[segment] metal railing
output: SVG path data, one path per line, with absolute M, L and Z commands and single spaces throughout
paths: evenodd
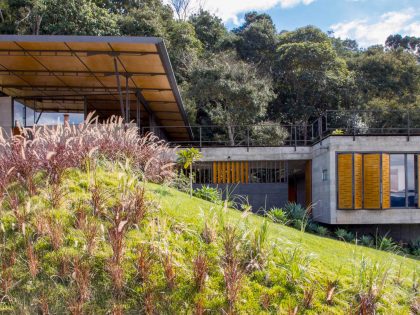
M 221 146 L 244 147 L 303 146 L 310 146 L 330 135 L 345 135 L 349 136 L 372 135 L 406 135 L 408 140 L 411 135 L 420 135 L 420 113 L 413 111 L 371 111 L 363 110 L 351 111 L 329 110 L 308 124 L 261 124 L 228 126 L 206 125 L 186 127 L 182 126 L 158 126 L 142 128 L 142 133 L 153 132 L 163 137 L 172 138 L 187 134 L 186 128 L 190 128 L 192 139 L 169 141 L 175 145 L 202 147 Z

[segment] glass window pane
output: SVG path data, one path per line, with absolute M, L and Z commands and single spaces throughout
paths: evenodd
M 416 194 L 415 173 L 415 167 L 414 154 L 407 154 L 407 187 L 408 207 L 416 207 L 417 205 Z
M 15 100 L 14 102 L 13 111 L 14 121 L 14 125 L 16 128 L 19 124 L 20 127 L 25 127 L 25 106 L 19 102 Z
M 391 207 L 405 207 L 405 158 L 404 154 L 392 154 L 390 162 L 391 166 L 390 168 L 391 186 L 390 184 Z

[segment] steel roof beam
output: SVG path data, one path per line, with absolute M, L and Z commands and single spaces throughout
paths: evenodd
M 28 49 L 0 49 L 0 56 L 73 56 L 76 54 L 86 54 L 86 56 L 107 55 L 113 57 L 123 55 L 133 55 L 137 56 L 152 55 L 157 55 L 159 52 L 152 52 L 130 51 L 108 51 L 74 50 L 50 50 Z
M 37 85 L 31 85 L 30 86 L 28 82 L 27 85 L 0 85 L 0 87 L 4 88 L 23 89 L 29 90 L 34 89 L 41 89 L 49 91 L 56 91 L 79 90 L 90 90 L 97 91 L 108 90 L 106 91 L 113 90 L 118 90 L 118 86 L 114 87 L 100 87 L 94 86 L 96 87 L 90 86 L 64 86 L 58 87 L 60 86 Z M 145 88 L 141 90 L 150 91 L 154 91 L 158 92 L 171 91 L 171 88 Z M 138 89 L 134 87 L 129 87 L 128 89 L 134 92 Z
M 81 76 L 83 75 L 87 77 L 98 75 L 106 76 L 110 76 L 115 75 L 115 72 L 103 71 L 89 71 L 67 70 L 59 71 L 37 70 L 25 70 L 13 69 L 1 70 L 0 68 L 0 75 L 4 74 L 5 75 L 11 75 L 18 74 L 22 76 Z M 152 72 L 120 72 L 120 75 L 125 76 L 123 75 L 136 76 L 166 76 L 166 74 L 157 72 L 156 73 Z

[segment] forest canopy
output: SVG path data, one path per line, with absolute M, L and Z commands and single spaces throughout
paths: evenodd
M 180 87 L 191 125 L 216 124 L 226 125 L 233 140 L 234 134 L 233 124 L 252 125 L 270 123 L 293 123 L 306 124 L 327 110 L 336 109 L 370 109 L 403 111 L 420 108 L 420 64 L 420 38 L 390 34 L 385 44 L 361 49 L 355 40 L 335 38 L 333 32 L 326 33 L 313 26 L 278 32 L 270 15 L 251 12 L 246 14 L 243 24 L 232 30 L 227 29 L 220 18 L 201 8 L 191 12 L 190 1 L 172 0 L 170 4 L 157 0 L 0 0 L 0 34 L 32 34 L 36 35 L 57 34 L 87 35 L 156 36 L 164 39 L 169 52 L 177 80 Z

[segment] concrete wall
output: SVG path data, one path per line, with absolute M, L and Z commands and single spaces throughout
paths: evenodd
M 352 231 L 358 235 L 370 235 L 375 236 L 377 235 L 382 236 L 386 235 L 392 237 L 394 240 L 406 242 L 414 241 L 420 239 L 420 224 L 379 224 L 375 225 L 349 225 L 339 226 Z
M 314 217 L 320 222 L 332 224 L 420 224 L 420 209 L 397 209 L 397 208 L 381 210 L 337 210 L 336 167 L 336 154 L 339 152 L 376 152 L 401 153 L 420 152 L 420 136 L 413 136 L 408 140 L 406 136 L 357 136 L 354 140 L 352 136 L 332 136 L 313 146 L 313 187 Z M 322 178 L 322 169 L 328 169 L 328 181 L 323 183 Z
M 9 136 L 11 133 L 13 124 L 12 123 L 12 101 L 11 97 L 0 97 L 0 126 Z
M 231 197 L 236 197 L 238 201 L 244 200 L 242 198 L 247 198 L 249 203 L 252 207 L 252 211 L 255 212 L 269 210 L 274 207 L 282 207 L 288 202 L 288 187 L 287 183 L 268 183 L 264 184 L 260 183 L 255 184 L 211 184 L 208 186 L 220 188 L 225 195 L 228 190 Z M 200 187 L 202 185 L 195 184 L 194 188 Z M 242 196 L 238 200 L 237 196 Z
M 202 161 L 246 161 L 277 160 L 304 160 L 312 158 L 312 147 L 297 147 L 296 149 L 293 147 L 248 147 L 250 148 L 242 147 L 208 147 L 206 148 L 202 148 L 203 157 Z
M 335 168 L 332 164 L 331 157 L 333 154 L 327 149 L 329 147 L 319 144 L 313 148 L 312 169 L 312 192 L 313 214 L 315 220 L 324 223 L 331 223 L 331 218 L 332 212 L 330 209 L 336 204 L 332 204 L 331 199 L 331 195 L 335 190 L 335 182 L 329 179 L 336 174 L 331 174 Z M 323 180 L 323 171 L 326 170 L 327 172 L 326 176 L 327 180 Z

